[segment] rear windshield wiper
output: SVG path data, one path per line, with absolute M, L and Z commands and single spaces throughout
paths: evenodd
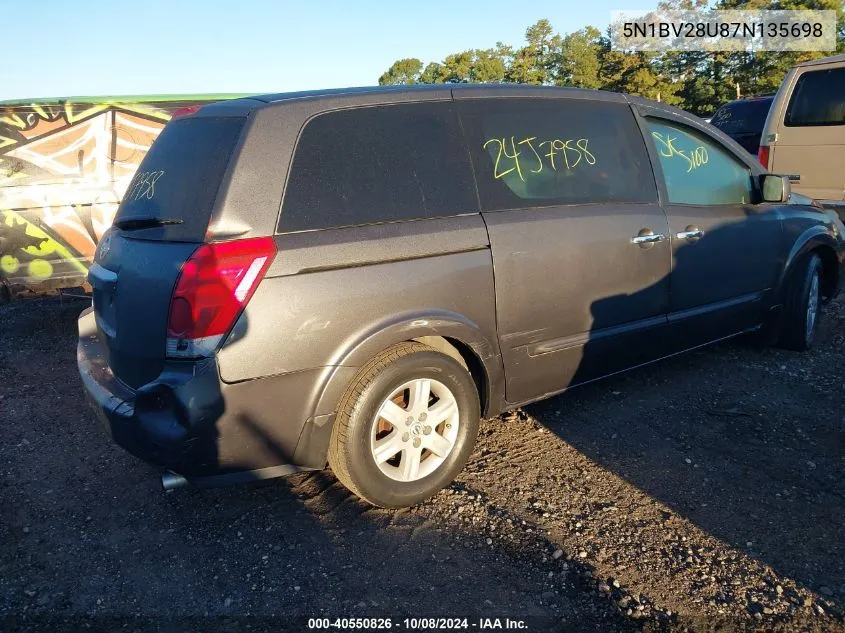
M 162 226 L 182 224 L 183 219 L 150 217 L 138 217 L 134 218 L 115 219 L 114 226 L 122 230 L 129 231 Z

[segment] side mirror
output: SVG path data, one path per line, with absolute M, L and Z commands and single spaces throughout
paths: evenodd
M 783 203 L 789 200 L 791 192 L 791 185 L 788 176 L 781 176 L 770 174 L 765 174 L 761 176 L 761 187 L 763 202 Z

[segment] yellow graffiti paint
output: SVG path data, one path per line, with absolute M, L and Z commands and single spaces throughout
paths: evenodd
M 111 104 L 107 103 L 97 104 L 83 110 L 74 113 L 74 104 L 70 103 L 66 103 L 64 106 L 65 119 L 71 126 L 80 121 L 110 109 Z
M 12 274 L 16 272 L 19 267 L 19 261 L 14 257 L 10 255 L 3 255 L 0 259 L 0 270 L 7 274 Z
M 127 104 L 115 103 L 114 107 L 123 111 L 146 116 L 157 119 L 164 122 L 169 121 L 172 116 L 170 112 L 154 105 L 140 104 Z
M 48 278 L 53 274 L 53 268 L 49 261 L 41 259 L 30 262 L 28 269 L 29 276 L 40 280 Z
M 23 224 L 27 235 L 39 241 L 38 246 L 28 246 L 20 250 L 31 256 L 40 258 L 49 255 L 56 255 L 55 259 L 62 259 L 68 261 L 83 274 L 87 273 L 87 269 L 69 249 L 51 237 L 39 227 L 14 211 L 6 209 L 0 211 L 5 225 L 10 227 Z M 42 260 L 51 268 L 48 274 L 52 274 L 52 266 L 46 260 Z M 35 270 L 40 271 L 45 270 L 43 266 L 38 265 Z M 31 261 L 30 269 L 36 263 Z
M 17 113 L 11 113 L 13 114 L 0 117 L 0 124 L 5 124 L 11 127 L 14 127 L 23 130 L 27 128 L 26 121 Z

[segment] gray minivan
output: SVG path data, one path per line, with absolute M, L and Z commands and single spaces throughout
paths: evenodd
M 414 504 L 449 484 L 463 467 L 475 443 L 479 419 L 633 367 L 743 333 L 759 330 L 761 337 L 801 351 L 813 344 L 822 298 L 833 296 L 842 279 L 844 226 L 835 215 L 812 205 L 789 204 L 789 180 L 767 173 L 740 145 L 696 117 L 667 106 L 619 94 L 576 89 L 505 86 L 440 86 L 368 88 L 261 96 L 209 105 L 169 123 L 149 151 L 99 248 L 89 274 L 94 303 L 79 318 L 78 366 L 89 401 L 119 446 L 166 469 L 165 487 L 191 482 L 199 487 L 268 478 L 329 465 L 346 486 L 372 504 L 391 507 Z

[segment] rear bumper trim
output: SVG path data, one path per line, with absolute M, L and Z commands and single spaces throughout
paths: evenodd
M 96 416 L 116 444 L 143 460 L 174 472 L 200 488 L 279 477 L 310 468 L 312 459 L 296 460 L 297 446 L 307 416 L 302 414 L 316 372 L 249 380 L 242 383 L 228 384 L 221 381 L 216 356 L 193 362 L 177 361 L 167 364 L 156 380 L 132 390 L 113 374 L 101 345 L 93 310 L 89 307 L 80 316 L 77 362 L 86 397 Z

